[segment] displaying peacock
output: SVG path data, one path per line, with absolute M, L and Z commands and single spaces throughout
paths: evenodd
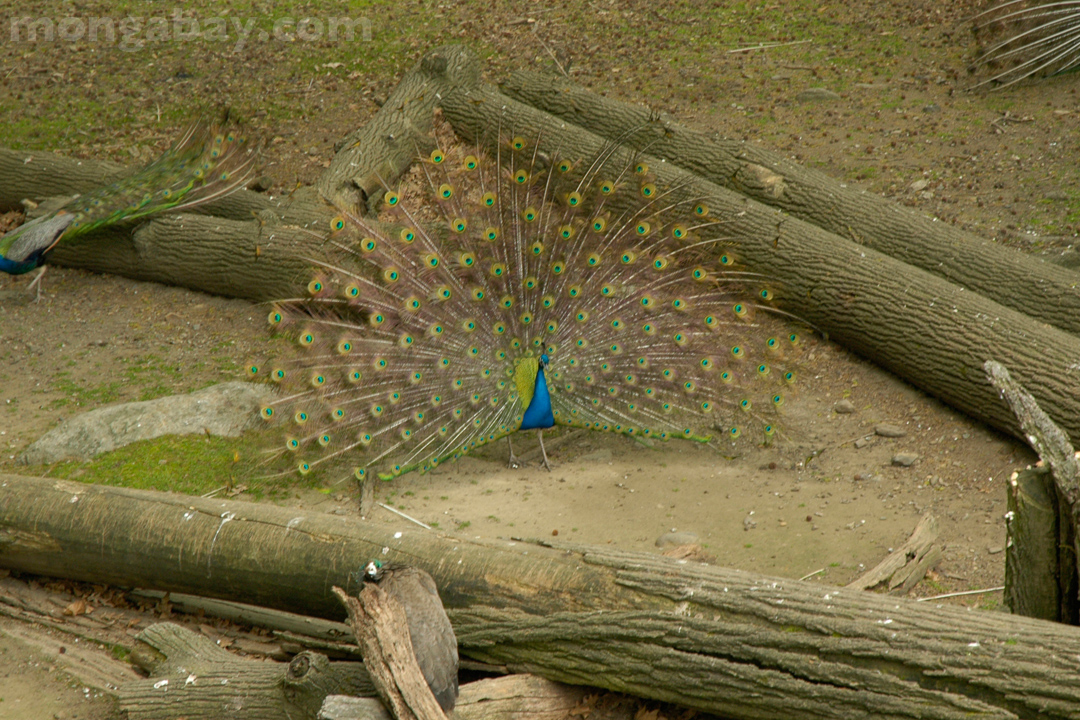
M 146 167 L 113 183 L 79 195 L 53 213 L 35 219 L 0 237 L 0 270 L 10 274 L 26 273 L 42 265 L 48 252 L 61 242 L 69 242 L 107 226 L 169 210 L 180 210 L 221 197 L 242 186 L 255 158 L 244 139 L 223 125 L 200 122 L 191 126 L 167 151 Z
M 279 302 L 269 314 L 270 325 L 295 339 L 296 356 L 251 363 L 249 373 L 281 385 L 274 401 L 261 409 L 262 418 L 284 435 L 274 451 L 304 475 L 320 464 L 345 460 L 362 481 L 374 472 L 385 479 L 414 469 L 428 470 L 518 431 L 564 425 L 657 440 L 677 438 L 713 443 L 728 449 L 770 442 L 777 434 L 777 418 L 796 376 L 791 364 L 799 336 L 770 312 L 773 293 L 758 275 L 739 270 L 721 218 L 713 218 L 704 202 L 656 185 L 645 162 L 618 162 L 612 150 L 590 158 L 550 156 L 520 136 L 501 141 L 494 158 L 446 143 L 420 160 L 404 190 L 386 187 L 378 220 L 344 213 L 333 221 L 332 243 L 341 257 L 323 264 L 308 286 L 310 297 Z

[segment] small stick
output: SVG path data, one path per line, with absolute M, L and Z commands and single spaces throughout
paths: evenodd
M 916 602 L 923 602 L 954 597 L 973 595 L 980 594 L 985 594 L 1004 590 L 1004 586 L 999 586 L 982 589 L 949 593 L 923 598 L 916 598 Z
M 804 576 L 798 579 L 801 581 L 804 581 L 818 574 L 825 572 L 825 568 L 821 568 Z
M 812 38 L 803 40 L 783 43 L 762 43 L 755 46 L 751 46 L 729 50 L 727 54 L 741 53 L 795 45 L 809 43 L 813 42 Z
M 377 505 L 398 515 L 405 519 L 410 521 L 426 529 L 431 530 L 432 527 L 394 508 L 380 502 Z

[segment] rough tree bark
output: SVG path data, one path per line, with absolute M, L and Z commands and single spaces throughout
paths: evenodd
M 721 138 L 711 138 L 682 126 L 667 114 L 601 97 L 565 79 L 527 71 L 513 72 L 500 87 L 506 95 L 621 143 L 650 153 L 708 180 L 834 233 L 992 298 L 1006 306 L 1073 333 L 1080 333 L 1080 274 L 1049 263 L 956 228 L 862 189 L 849 188 L 828 175 L 799 165 L 778 154 L 752 144 Z
M 966 413 L 1023 439 L 1017 420 L 983 377 L 982 364 L 991 357 L 1001 360 L 1036 396 L 1040 404 L 1070 435 L 1080 441 L 1080 396 L 1074 390 L 1080 338 L 1041 323 L 931 274 L 792 217 L 649 156 L 612 148 L 605 139 L 485 87 L 478 90 L 459 90 L 442 98 L 442 112 L 460 136 L 490 143 L 497 140 L 490 128 L 513 128 L 513 133 L 537 138 L 540 151 L 573 159 L 597 157 L 602 149 L 610 152 L 614 164 L 643 158 L 661 187 L 671 188 L 672 198 L 705 199 L 711 216 L 723 222 L 723 233 L 735 240 L 731 251 L 749 268 L 775 279 L 781 297 L 793 312 L 834 339 Z
M 263 505 L 196 498 L 0 475 L 0 564 L 11 569 L 98 582 L 199 593 L 338 619 L 342 615 L 331 586 L 357 587 L 356 571 L 372 556 L 425 568 L 437 580 L 465 655 L 569 682 L 596 685 L 738 718 L 806 717 L 819 718 L 1019 718 L 1080 716 L 1080 629 L 1019 617 L 985 613 L 675 561 L 659 556 L 559 543 L 546 547 L 518 541 L 481 542 L 427 532 L 413 526 L 373 526 L 342 517 Z

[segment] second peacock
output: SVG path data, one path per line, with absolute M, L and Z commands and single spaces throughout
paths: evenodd
M 712 217 L 704 201 L 655 185 L 646 163 L 609 151 L 587 158 L 552 156 L 520 136 L 500 140 L 491 155 L 445 142 L 418 163 L 408 190 L 386 187 L 378 220 L 345 214 L 333 221 L 331 244 L 341 253 L 309 283 L 310 297 L 278 303 L 269 315 L 270 323 L 296 340 L 296 356 L 250 366 L 250 372 L 281 385 L 274 401 L 261 409 L 263 420 L 283 430 L 274 454 L 292 458 L 287 464 L 305 474 L 321 464 L 343 460 L 361 481 L 373 473 L 385 478 L 413 470 L 427 470 L 521 430 L 565 425 L 657 440 L 678 438 L 716 444 L 728 453 L 775 439 L 779 413 L 796 378 L 791 363 L 799 342 L 797 334 L 771 316 L 773 293 L 758 275 L 739 270 L 721 218 Z
M 79 195 L 54 212 L 35 219 L 0 237 L 0 271 L 12 274 L 23 274 L 43 265 L 49 251 L 61 242 L 70 242 L 95 231 L 118 223 L 146 217 L 169 210 L 178 211 L 228 195 L 243 186 L 257 155 L 228 125 L 200 121 L 192 125 L 169 149 L 150 164 L 129 176 Z

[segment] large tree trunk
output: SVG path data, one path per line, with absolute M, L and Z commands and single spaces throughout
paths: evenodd
M 951 718 L 1080 717 L 1080 630 L 1031 619 L 929 604 L 671 560 L 658 556 L 561 543 L 545 547 L 518 541 L 481 542 L 424 531 L 413 526 L 374 526 L 341 517 L 285 508 L 0 475 L 0 565 L 16 570 L 92 581 L 198 593 L 338 619 L 343 615 L 330 587 L 357 587 L 355 572 L 371 557 L 423 567 L 437 580 L 464 654 L 565 681 L 601 686 L 738 718 L 810 717 Z
M 1080 274 L 987 240 L 860 189 L 849 187 L 823 173 L 801 166 L 770 150 L 734 140 L 712 138 L 679 125 L 669 115 L 601 97 L 564 79 L 523 70 L 512 74 L 501 86 L 508 96 L 616 141 L 663 158 L 696 175 L 834 233 L 989 297 L 1008 307 L 1080 335 Z

